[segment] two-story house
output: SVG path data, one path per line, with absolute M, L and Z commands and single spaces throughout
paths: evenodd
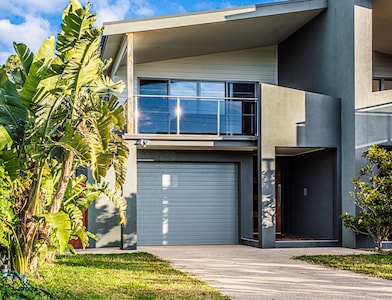
M 298 0 L 179 15 L 106 23 L 102 46 L 102 56 L 113 60 L 108 75 L 126 82 L 127 88 L 121 96 L 126 108 L 127 124 L 125 135 L 131 153 L 127 165 L 128 171 L 124 194 L 128 202 L 128 225 L 121 229 L 111 206 L 103 200 L 89 210 L 89 229 L 100 237 L 95 247 L 116 246 L 133 249 L 138 245 L 244 244 L 262 247 L 332 246 L 339 245 L 355 247 L 361 244 L 356 236 L 342 226 L 339 216 L 345 212 L 355 213 L 355 205 L 349 193 L 353 188 L 351 181 L 361 165 L 361 152 L 373 143 L 387 145 L 391 143 L 392 61 L 392 43 L 389 31 L 392 26 L 392 4 L 390 0 Z

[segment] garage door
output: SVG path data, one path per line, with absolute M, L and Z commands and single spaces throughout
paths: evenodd
M 137 227 L 138 239 L 138 245 L 178 245 L 201 244 L 238 244 L 238 216 L 237 168 L 235 163 L 171 163 L 139 162 L 138 167 Z

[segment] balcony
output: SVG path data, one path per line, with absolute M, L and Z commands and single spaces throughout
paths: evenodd
M 134 108 L 135 134 L 166 134 L 181 135 L 200 134 L 205 135 L 232 136 L 236 135 L 249 136 L 257 136 L 257 108 L 258 102 L 257 98 L 227 98 L 184 96 L 178 97 L 172 96 L 150 95 L 135 95 Z

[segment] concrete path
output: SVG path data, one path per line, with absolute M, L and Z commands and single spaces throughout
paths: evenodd
M 146 251 L 171 262 L 175 268 L 190 273 L 194 275 L 233 299 L 315 299 L 392 299 L 392 281 L 374 278 L 367 276 L 346 271 L 336 270 L 292 259 L 293 256 L 320 254 L 350 254 L 369 253 L 363 251 L 341 248 L 313 248 L 291 249 L 261 249 L 238 245 L 221 246 L 169 246 L 139 247 L 138 251 Z

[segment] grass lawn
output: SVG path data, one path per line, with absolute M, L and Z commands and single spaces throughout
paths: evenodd
M 105 255 L 96 254 L 76 255 L 64 255 L 58 256 L 54 265 L 45 266 L 39 271 L 43 280 L 32 281 L 35 285 L 45 289 L 58 299 L 95 299 L 210 299 L 229 299 L 204 283 L 197 280 L 188 275 L 174 269 L 167 262 L 163 261 L 148 253 L 128 253 Z
M 340 269 L 348 270 L 353 271 L 358 273 L 362 273 L 378 277 L 387 279 L 392 280 L 392 254 L 388 253 L 376 253 L 372 254 L 352 255 L 333 255 L 305 256 L 296 257 L 296 259 Z

